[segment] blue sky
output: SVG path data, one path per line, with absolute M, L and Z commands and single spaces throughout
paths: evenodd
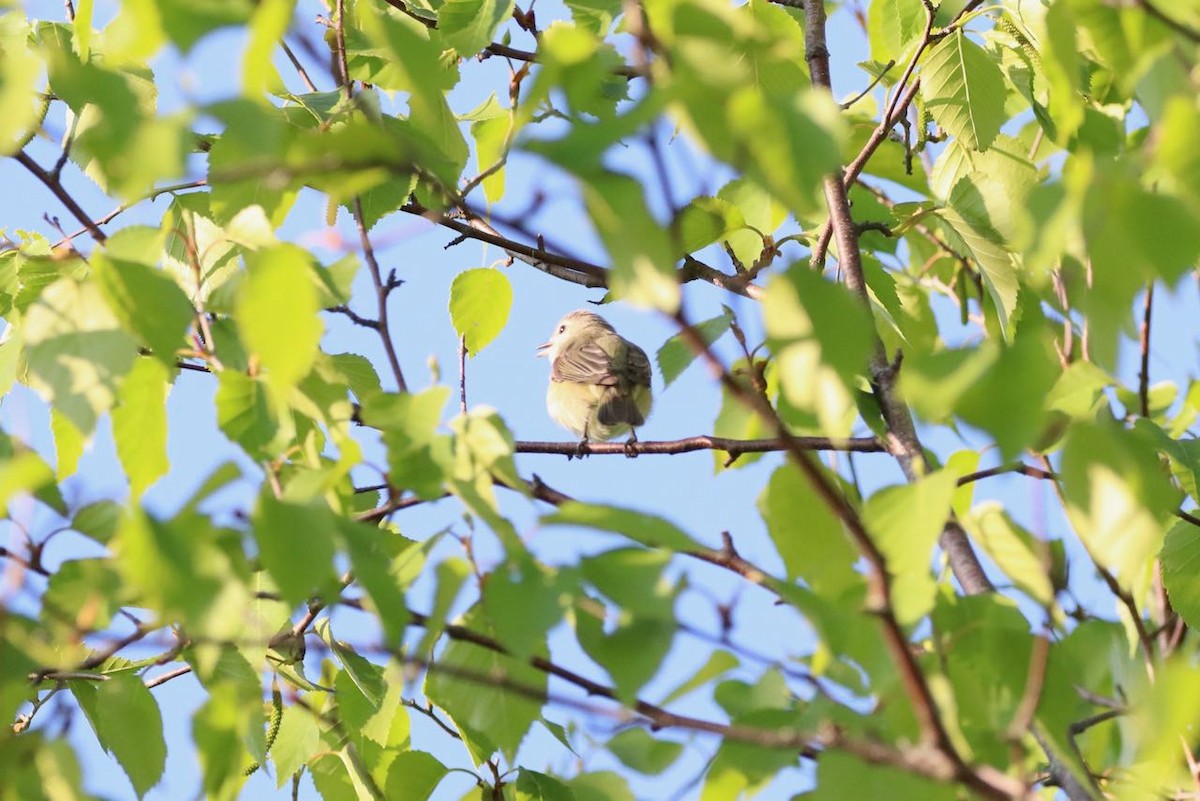
M 754 506 L 758 493 L 781 458 L 771 455 L 749 467 L 713 476 L 712 455 L 700 452 L 671 457 L 565 459 L 555 456 L 521 455 L 517 462 L 522 475 L 538 474 L 553 487 L 583 500 L 617 503 L 668 517 L 703 542 L 718 546 L 720 531 L 730 531 L 743 555 L 771 570 L 781 567 Z M 464 269 L 498 265 L 505 255 L 475 241 L 444 249 L 454 235 L 415 218 L 394 214 L 373 231 L 384 270 L 394 268 L 406 284 L 392 296 L 391 317 L 396 347 L 413 390 L 431 385 L 431 360 L 438 365 L 443 383 L 457 383 L 457 339 L 446 307 L 451 279 Z M 516 296 L 509 324 L 497 340 L 466 364 L 469 402 L 497 407 L 519 439 L 568 439 L 545 415 L 543 398 L 549 367 L 532 353 L 563 313 L 600 298 L 601 292 L 566 284 L 519 263 L 502 268 L 512 282 Z M 215 465 L 233 457 L 248 479 L 219 497 L 220 513 L 251 505 L 260 473 L 221 436 L 215 423 L 212 377 L 185 372 L 178 377 L 169 401 L 171 472 L 148 492 L 144 505 L 156 514 L 172 515 Z M 716 567 L 679 564 L 672 574 L 690 584 L 677 609 L 680 620 L 701 631 L 719 633 L 715 603 L 735 603 L 735 641 L 773 660 L 803 654 L 811 645 L 806 624 L 794 614 Z M 230 58 L 242 48 L 241 37 L 226 33 L 208 37 L 184 60 L 169 52 L 155 60 L 163 111 L 238 94 L 237 75 Z M 538 190 L 549 198 L 536 224 L 586 258 L 605 260 L 575 201 L 572 179 L 518 155 L 508 169 L 510 211 Z M 164 714 L 169 751 L 166 777 L 148 799 L 194 798 L 200 773 L 190 741 L 190 712 L 204 700 L 194 679 L 184 676 L 154 691 Z M 665 390 L 657 374 L 655 410 L 640 438 L 669 439 L 710 432 L 720 397 L 704 372 L 695 366 Z M 1196 344 L 1180 335 L 1200 314 L 1195 283 L 1187 282 L 1175 293 L 1158 294 L 1151 364 L 1152 377 L 1185 380 L 1195 374 Z M 538 507 L 513 496 L 503 502 L 532 551 L 549 564 L 565 564 L 621 543 L 612 537 L 537 525 Z M 69 231 L 76 227 L 52 197 L 9 159 L 0 164 L 0 215 L 5 230 L 30 229 L 54 237 L 42 214 L 57 215 Z M 1054 537 L 1067 533 L 1050 487 L 1022 478 L 995 478 L 977 487 L 976 498 L 996 497 L 1036 533 Z M 126 496 L 105 421 L 65 493 L 70 504 Z M 717 746 L 712 738 L 680 736 L 689 745 L 678 765 L 661 777 L 630 779 L 641 798 L 698 797 L 698 787 L 687 787 Z M 113 799 L 132 798 L 132 790 L 116 763 L 101 752 L 79 714 L 70 735 L 82 758 L 88 789 Z M 853 64 L 865 57 L 864 44 L 848 13 L 840 12 L 830 20 L 835 89 L 841 97 L 858 92 L 866 80 Z M 31 393 L 20 388 L 0 404 L 0 425 L 53 457 L 46 407 Z M 325 227 L 323 201 L 306 191 L 280 233 L 330 262 L 343 254 Z M 665 319 L 616 303 L 601 311 L 620 331 L 652 354 L 674 331 Z M 659 676 L 641 695 L 652 701 L 679 682 L 707 656 L 709 644 L 681 633 Z M 447 500 L 408 511 L 396 519 L 406 535 L 419 538 L 444 529 L 463 531 L 461 510 Z M 462 113 L 505 85 L 498 64 L 469 62 L 451 103 Z M 375 337 L 330 314 L 323 346 L 327 352 L 356 352 L 384 364 Z M 535 726 L 519 760 L 532 769 L 568 770 L 577 758 Z M 753 320 L 753 303 L 707 286 L 691 285 L 686 292 L 689 315 L 698 321 L 718 313 L 723 302 Z M 716 191 L 728 175 L 710 165 L 693 172 L 703 158 L 670 159 L 672 179 L 681 192 Z M 413 715 L 413 742 L 451 765 L 468 766 L 465 752 L 420 716 Z M 611 734 L 611 723 L 585 721 L 575 742 L 588 770 L 619 769 L 612 758 L 586 744 Z M 863 455 L 855 463 L 866 490 L 903 480 L 894 462 L 885 455 Z M 86 210 L 98 217 L 116 205 L 70 167 L 70 188 Z M 332 617 L 339 638 L 370 644 L 375 634 L 354 610 L 337 610 Z M 925 443 L 943 456 L 986 440 L 967 431 L 965 441 L 944 430 L 926 433 Z M 762 798 L 785 798 L 806 786 L 805 770 L 784 773 Z M 157 223 L 168 201 L 162 198 L 125 214 L 114 224 Z M 243 798 L 290 798 L 290 789 L 274 792 L 274 779 L 260 772 L 247 785 Z M 51 561 L 95 554 L 81 538 L 55 540 Z M 551 639 L 555 659 L 570 664 L 586 663 L 561 631 Z M 55 523 L 28 505 L 15 515 L 35 534 L 47 532 Z M 434 798 L 459 799 L 473 784 L 458 773 L 445 781 Z M 61 20 L 62 4 L 48 1 L 25 4 L 29 15 Z M 702 699 L 691 699 L 680 711 L 720 718 L 720 709 Z M 29 598 L 0 581 L 0 601 L 27 610 Z M 302 3 L 296 20 L 316 38 L 321 30 L 309 22 L 320 9 Z M 646 151 L 632 146 L 621 162 L 638 171 L 647 169 Z M 949 306 L 941 310 L 948 340 L 963 335 Z M 482 536 L 479 557 L 486 567 L 500 554 L 494 542 Z M 54 161 L 55 144 L 41 141 L 30 149 L 43 164 Z M 1137 366 L 1129 351 L 1121 364 L 1120 376 L 1133 384 Z M 343 211 L 337 230 L 346 242 L 356 241 Z M 731 338 L 716 347 L 727 363 L 736 356 Z M 109 19 L 116 4 L 99 0 L 96 19 Z M 436 552 L 448 555 L 460 550 L 454 539 L 444 538 Z M 565 723 L 572 713 L 552 707 L 546 716 Z M 430 586 L 423 581 L 412 596 L 416 609 Z M 0 543 L 11 544 L 17 533 L 0 526 Z M 366 469 L 357 474 L 361 483 L 375 483 L 377 475 Z M 1084 597 L 1092 593 L 1087 575 L 1077 576 Z M 372 447 L 367 459 L 383 464 L 382 450 Z M 552 6 L 537 6 L 544 25 Z M 604 672 L 593 668 L 587 675 L 605 682 Z M 50 130 L 60 133 L 62 121 L 51 119 Z M 301 798 L 316 797 L 307 782 Z M 472 599 L 464 593 L 458 612 Z

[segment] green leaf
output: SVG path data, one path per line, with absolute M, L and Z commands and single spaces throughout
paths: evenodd
M 202 771 L 202 787 L 208 798 L 233 801 L 244 782 L 244 771 L 253 760 L 244 744 L 252 725 L 262 727 L 262 708 L 259 702 L 247 704 L 245 698 L 241 697 L 233 683 L 221 682 L 212 689 L 207 700 L 192 717 L 192 732 Z
M 621 534 L 648 547 L 663 548 L 676 551 L 699 550 L 702 546 L 676 526 L 663 518 L 634 511 L 606 505 L 571 502 L 562 505 L 554 512 L 542 518 L 542 523 L 550 525 L 569 525 L 587 527 Z
M 669 386 L 695 359 L 696 353 L 684 339 L 682 334 L 676 334 L 667 340 L 658 350 L 656 358 L 665 386 Z M 692 326 L 693 330 L 700 335 L 706 345 L 710 346 L 728 331 L 734 320 L 733 311 L 723 305 L 723 313 L 715 317 Z
M 271 60 L 276 47 L 287 31 L 296 5 L 295 0 L 264 0 L 256 4 L 248 26 L 249 40 L 242 61 L 242 78 L 243 92 L 247 97 L 256 98 L 269 91 L 280 91 L 283 87 L 283 83 Z
M 615 295 L 635 305 L 671 313 L 675 311 L 680 301 L 680 290 L 674 268 L 673 247 L 667 230 L 657 222 L 648 208 L 641 183 L 626 175 L 608 171 L 598 171 L 580 175 L 582 192 L 593 226 L 610 254 L 613 264 L 608 286 Z
M 272 411 L 270 398 L 263 380 L 228 370 L 219 372 L 216 399 L 216 408 L 218 424 L 223 433 L 253 457 L 272 455 L 266 452 L 267 446 L 274 441 L 279 429 L 279 423 Z
M 102 544 L 108 543 L 116 531 L 121 518 L 121 507 L 112 501 L 99 501 L 94 503 L 83 506 L 76 512 L 71 524 L 72 529 Z
M 680 249 L 683 253 L 693 253 L 726 238 L 731 234 L 746 227 L 746 221 L 741 211 L 729 201 L 716 197 L 701 196 L 691 200 L 678 214 L 675 223 Z
M 167 367 L 173 367 L 176 360 L 176 350 L 186 346 L 185 334 L 194 315 L 192 305 L 178 285 L 164 272 L 134 262 L 103 258 L 103 254 L 97 254 L 92 260 L 92 267 L 98 286 L 125 331 L 149 349 L 154 357 Z
M 72 689 L 103 748 L 115 757 L 130 780 L 139 799 L 161 780 L 165 768 L 166 754 L 162 717 L 157 703 L 140 678 L 133 674 L 118 674 L 94 685 L 83 682 L 70 682 Z
M 575 796 L 567 785 L 559 778 L 527 769 L 522 767 L 515 786 L 519 794 L 519 801 L 575 801 Z
M 786 462 L 775 470 L 758 502 L 759 509 L 772 540 L 784 563 L 789 578 L 801 577 L 816 592 L 830 599 L 837 599 L 849 588 L 859 586 L 863 581 L 854 568 L 859 555 L 850 542 L 842 524 L 795 466 Z M 817 466 L 818 471 L 836 485 L 836 480 L 823 466 Z
M 279 245 L 247 255 L 248 276 L 239 289 L 235 314 L 243 341 L 257 356 L 266 371 L 266 381 L 276 390 L 283 391 L 295 386 L 311 367 L 316 356 L 323 328 L 318 312 L 318 293 L 311 279 L 311 256 L 295 245 Z
M 461 272 L 452 282 L 449 308 L 453 324 L 460 337 L 464 338 L 467 352 L 474 357 L 501 332 L 507 322 L 513 299 L 512 287 L 507 277 L 499 269 L 477 268 Z
M 560 599 L 568 590 L 560 580 L 557 572 L 525 556 L 511 558 L 488 575 L 481 598 L 481 607 L 498 639 L 516 656 L 527 656 L 544 648 L 547 632 L 564 619 Z
M 10 438 L 0 430 L 0 516 L 8 516 L 10 500 L 21 493 L 27 492 L 65 515 L 65 507 L 54 477 L 54 473 L 40 456 L 15 439 Z
M 298 705 L 288 705 L 284 709 L 280 726 L 270 753 L 270 757 L 276 769 L 276 784 L 278 789 L 291 782 L 291 778 L 321 749 L 320 732 L 316 716 L 313 712 Z
M 940 125 L 970 149 L 986 150 L 995 138 L 1006 118 L 1004 110 L 1005 88 L 1003 75 L 994 58 L 967 37 L 959 27 L 931 48 L 922 70 L 921 91 L 926 106 Z
M 668 617 L 642 618 L 629 619 L 622 614 L 611 631 L 606 631 L 605 621 L 598 616 L 593 604 L 586 606 L 579 604 L 575 610 L 574 623 L 576 636 L 584 651 L 612 677 L 618 698 L 627 703 L 632 703 L 640 689 L 657 674 L 671 646 L 676 627 L 675 622 Z
M 337 518 L 338 527 L 346 545 L 355 579 L 367 592 L 385 634 L 386 642 L 389 646 L 397 646 L 404 635 L 409 618 L 405 594 L 407 587 L 394 573 L 393 567 L 402 552 L 417 547 L 411 542 L 390 532 Z
M 920 0 L 874 0 L 867 9 L 867 29 L 871 58 L 880 63 L 895 62 L 889 75 L 894 82 L 903 70 L 901 58 L 911 46 L 921 39 L 927 18 L 926 11 Z
M 948 518 L 952 499 L 957 486 L 957 476 L 950 471 L 944 470 L 925 477 L 914 483 L 885 488 L 872 495 L 864 505 L 862 519 L 887 563 L 888 571 L 892 577 L 892 604 L 898 619 L 902 625 L 914 624 L 933 608 L 936 588 L 931 569 L 932 550 Z
M 817 788 L 811 795 L 813 801 L 840 801 L 842 789 L 853 786 L 856 793 L 861 792 L 863 797 L 873 797 L 901 799 L 921 799 L 925 801 L 952 801 L 957 797 L 954 786 L 937 782 L 898 768 L 876 764 L 868 764 L 857 758 L 846 753 L 831 749 L 828 754 L 829 758 L 823 753 L 818 769 Z
M 725 239 L 734 254 L 743 265 L 750 265 L 759 259 L 766 244 L 764 238 L 772 235 L 787 217 L 787 210 L 754 182 L 744 178 L 736 178 L 723 186 L 718 192 L 717 199 L 730 203 L 745 220 L 745 229 L 729 232 Z
M 48 625 L 72 624 L 80 629 L 93 628 L 99 630 L 108 627 L 123 598 L 121 581 L 111 560 L 102 558 L 69 560 L 63 563 L 50 577 L 48 589 L 42 599 L 42 619 Z
M 258 544 L 263 565 L 278 585 L 282 596 L 289 604 L 295 606 L 313 597 L 336 592 L 339 583 L 333 569 L 333 562 L 336 527 L 327 508 L 311 505 L 305 506 L 282 502 L 264 492 L 252 518 L 255 539 Z
M 584 578 L 609 599 L 634 616 L 651 619 L 671 619 L 675 600 L 680 589 L 662 574 L 672 558 L 669 553 L 638 548 L 619 548 L 585 558 L 580 562 L 580 570 Z
M 447 0 L 438 11 L 438 27 L 447 45 L 455 49 L 460 57 L 469 57 L 483 49 L 491 42 L 499 25 L 509 18 L 513 7 L 513 0 Z
M 1029 532 L 1014 522 L 1001 505 L 993 501 L 987 501 L 972 509 L 969 515 L 962 517 L 963 526 L 979 546 L 1016 585 L 1040 604 L 1047 607 L 1053 603 L 1054 591 L 1049 573 L 1050 563 L 1050 551 L 1048 543 L 1040 542 Z
M 170 387 L 168 372 L 158 360 L 139 358 L 120 387 L 120 403 L 112 413 L 113 435 L 118 455 L 129 479 L 132 497 L 139 498 L 152 483 L 167 473 L 169 466 L 167 451 L 167 397 Z
M 450 394 L 449 387 L 436 386 L 419 393 L 391 394 L 379 394 L 363 400 L 362 417 L 365 424 L 381 430 L 388 453 L 389 477 L 393 485 L 402 489 L 412 489 L 420 498 L 431 499 L 439 497 L 444 493 L 445 466 L 449 459 L 449 438 L 436 433 L 442 413 Z
M 734 94 L 729 100 L 726 110 L 731 128 L 749 159 L 747 172 L 795 214 L 813 213 L 822 208 L 820 189 L 821 181 L 839 165 L 842 145 L 846 133 L 839 110 L 827 95 L 805 91 L 797 92 L 795 86 L 776 92 L 765 92 L 762 86 L 748 86 Z
M 116 399 L 117 384 L 134 363 L 137 344 L 124 333 L 94 283 L 78 283 L 69 278 L 59 280 L 45 288 L 26 313 L 24 327 L 29 385 L 73 423 L 85 436 L 93 431 L 98 416 L 111 408 Z
M 385 797 L 391 801 L 425 801 L 430 798 L 438 785 L 449 772 L 448 768 L 430 754 L 420 751 L 405 751 L 395 754 L 387 770 L 387 778 L 383 788 Z
M 645 775 L 659 775 L 666 771 L 679 757 L 683 751 L 683 745 L 655 738 L 642 729 L 634 727 L 615 735 L 604 746 L 627 767 Z
M 597 772 L 581 773 L 573 778 L 567 783 L 577 801 L 634 801 L 635 797 L 628 785 L 626 779 L 614 772 L 603 771 Z
M 444 710 L 462 734 L 473 759 L 478 764 L 498 750 L 511 759 L 532 723 L 540 717 L 541 701 L 528 697 L 531 693 L 538 698 L 544 697 L 547 685 L 547 675 L 524 662 L 465 641 L 453 640 L 447 645 L 425 677 L 425 695 Z M 509 689 L 508 685 L 520 688 L 520 692 Z
M 1162 577 L 1172 606 L 1190 627 L 1200 623 L 1200 572 L 1196 569 L 1200 559 L 1200 537 L 1196 536 L 1197 529 L 1193 524 L 1180 520 L 1167 533 L 1159 557 L 1162 563 Z
M 507 150 L 512 133 L 513 123 L 508 112 L 501 116 L 491 117 L 473 122 L 470 129 L 472 136 L 475 140 L 475 150 L 480 172 L 493 171 L 483 179 L 482 184 L 486 200 L 490 203 L 498 202 L 504 195 L 506 167 L 502 166 L 508 154 Z

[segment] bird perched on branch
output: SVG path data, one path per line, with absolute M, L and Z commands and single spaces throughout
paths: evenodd
M 628 431 L 627 456 L 637 456 L 633 445 L 637 440 L 635 428 L 644 424 L 652 406 L 651 369 L 646 353 L 639 347 L 620 336 L 607 321 L 590 311 L 578 310 L 565 315 L 557 324 L 550 340 L 538 347 L 537 354 L 550 358 L 551 372 L 547 396 L 547 409 L 552 419 L 581 438 L 575 455 L 584 456 L 588 441 L 607 441 Z

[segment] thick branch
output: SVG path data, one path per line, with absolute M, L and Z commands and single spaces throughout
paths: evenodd
M 924 475 L 927 469 L 923 450 L 907 407 L 901 400 L 895 384 L 896 368 L 889 363 L 881 341 L 876 337 L 870 361 L 870 382 L 889 432 L 889 448 L 910 481 Z M 847 287 L 861 298 L 865 308 L 870 312 L 870 300 L 863 269 L 858 235 L 851 213 L 847 189 L 875 149 L 869 143 L 857 158 L 858 166 L 851 164 L 842 176 L 828 175 L 824 182 L 825 195 L 830 214 L 830 226 L 838 246 L 839 262 Z M 961 526 L 949 525 L 943 531 L 938 543 L 950 556 L 951 564 L 961 566 L 954 571 L 956 577 L 968 594 L 994 590 Z M 805 2 L 807 59 L 814 88 L 832 91 L 829 67 L 829 55 L 825 39 L 825 10 L 822 2 Z M 890 119 L 884 119 L 877 130 L 880 142 L 890 128 Z M 898 102 L 895 114 L 900 114 L 911 100 L 911 96 Z M 967 4 L 962 14 L 979 4 L 973 0 Z M 914 81 L 910 95 L 916 93 Z

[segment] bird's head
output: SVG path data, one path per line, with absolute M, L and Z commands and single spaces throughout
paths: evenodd
M 612 326 L 600 316 L 586 310 L 578 310 L 569 313 L 558 321 L 549 340 L 538 347 L 536 352 L 539 357 L 548 357 L 553 361 L 557 355 L 572 343 L 577 342 L 582 337 L 594 337 L 603 332 L 613 332 Z

